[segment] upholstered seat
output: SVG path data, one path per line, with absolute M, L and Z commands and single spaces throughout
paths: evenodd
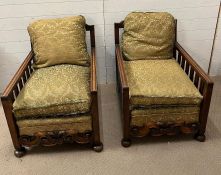
M 140 107 L 145 106 L 147 107 L 153 105 L 153 106 L 160 105 L 182 105 L 199 106 L 202 99 L 200 92 L 199 92 L 179 65 L 174 59 L 169 59 L 165 60 L 144 60 L 128 61 L 124 61 L 124 65 L 129 88 L 130 90 L 130 104 L 134 107 Z
M 163 124 L 184 122 L 187 123 L 191 123 L 198 122 L 199 118 L 200 104 L 202 97 L 200 93 L 189 79 L 182 69 L 174 59 L 169 59 L 165 60 L 147 60 L 125 61 L 124 64 L 126 72 L 126 76 L 128 81 L 128 85 L 130 90 L 130 94 L 131 124 L 133 126 L 140 126 L 147 125 L 153 123 L 163 123 Z
M 36 118 L 47 116 L 71 114 L 82 114 L 86 113 L 90 111 L 90 105 L 91 101 L 90 99 L 89 78 L 90 68 L 81 66 L 71 65 L 58 65 L 50 67 L 38 69 L 32 74 L 30 78 L 25 85 L 18 96 L 13 105 L 13 109 L 15 116 L 17 120 Z

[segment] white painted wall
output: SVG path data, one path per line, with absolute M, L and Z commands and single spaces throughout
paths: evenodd
M 206 70 L 208 66 L 209 59 L 218 10 L 219 0 L 141 0 L 137 1 L 127 0 L 0 0 L 0 91 L 1 93 L 29 51 L 30 49 L 29 37 L 26 29 L 29 23 L 36 19 L 68 16 L 81 14 L 85 16 L 88 24 L 94 24 L 96 27 L 97 61 L 98 67 L 98 78 L 100 84 L 115 82 L 114 42 L 114 36 L 113 23 L 121 21 L 130 11 L 167 11 L 173 14 L 178 20 L 178 39 L 183 45 L 196 59 L 201 66 Z
M 211 69 L 210 74 L 213 75 L 221 75 L 221 18 L 220 20 L 221 16 L 220 14 L 220 17 L 218 21 L 218 25 L 217 32 L 215 40 L 214 50 L 212 60 Z

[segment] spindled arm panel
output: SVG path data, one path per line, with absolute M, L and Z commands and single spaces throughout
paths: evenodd
M 203 90 L 207 85 L 212 84 L 213 84 L 213 81 L 211 79 L 204 71 L 193 59 L 181 46 L 177 41 L 175 45 L 175 46 L 177 54 L 176 54 L 178 58 L 176 58 L 177 62 L 180 63 L 181 61 L 181 66 L 184 71 L 190 79 L 194 84 L 199 91 L 201 91 L 202 96 L 203 94 Z
M 32 50 L 25 59 L 24 61 L 12 79 L 6 88 L 1 97 L 2 100 L 9 100 L 13 102 L 16 98 L 26 82 L 30 76 L 33 71 L 31 67 L 32 63 L 32 60 L 34 56 Z M 30 68 L 30 72 L 29 70 Z

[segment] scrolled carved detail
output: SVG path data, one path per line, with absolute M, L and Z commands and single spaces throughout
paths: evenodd
M 141 127 L 135 126 L 131 126 L 130 133 L 132 137 L 144 137 L 148 135 L 154 136 L 171 135 L 177 135 L 180 133 L 189 134 L 198 132 L 199 124 L 195 123 L 191 124 L 183 124 L 179 123 L 177 124 L 155 124 L 145 125 Z
M 21 145 L 29 147 L 41 145 L 44 146 L 53 146 L 65 143 L 78 143 L 83 144 L 90 143 L 92 140 L 92 132 L 90 131 L 83 133 L 72 134 L 74 133 L 70 131 L 54 131 L 52 132 L 40 132 L 36 133 L 33 135 L 22 135 L 20 136 L 19 141 Z

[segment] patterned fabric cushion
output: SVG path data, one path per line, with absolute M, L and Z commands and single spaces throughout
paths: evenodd
M 55 19 L 47 19 L 39 20 L 29 25 L 28 30 L 31 40 L 33 48 L 35 55 L 35 61 L 34 68 L 40 68 L 60 64 L 71 64 L 87 66 L 89 65 L 89 56 L 86 49 L 85 32 L 85 18 L 82 16 L 76 16 L 72 17 L 68 17 Z
M 131 111 L 131 126 L 137 126 L 141 127 L 145 125 L 153 124 L 158 123 L 164 124 L 177 123 L 186 123 L 186 124 L 190 123 L 194 123 L 198 122 L 199 118 L 199 115 L 200 107 L 196 106 L 184 106 L 180 105 L 182 106 L 174 106 L 176 107 L 170 106 L 166 106 L 157 108 L 141 109 L 136 109 Z
M 14 103 L 13 106 L 15 117 L 18 119 L 23 119 L 32 117 L 36 118 L 40 116 L 45 116 L 57 114 L 73 114 L 84 113 L 89 112 L 91 100 L 90 100 L 89 77 L 90 68 L 81 66 L 71 65 L 58 65 L 45 68 L 37 69 L 28 80 L 20 93 Z
M 175 36 L 175 21 L 172 15 L 168 13 L 163 12 L 153 13 L 133 12 L 126 17 L 124 21 L 124 31 L 122 39 L 122 50 L 126 60 L 132 60 L 155 59 L 168 59 L 173 57 L 172 53 L 174 44 Z
M 59 118 L 55 117 L 54 118 L 36 119 L 32 119 L 18 120 L 17 123 L 19 130 L 20 135 L 32 135 L 39 132 L 61 131 L 66 131 L 66 129 L 69 133 L 71 132 L 72 134 L 81 133 L 82 133 L 93 130 L 92 129 L 91 115 L 83 115 L 81 116 L 76 116 L 70 117 L 64 116 Z
M 178 64 L 174 59 L 169 59 L 167 60 L 145 60 L 129 61 L 125 61 L 124 64 L 125 69 L 129 87 L 130 98 L 130 102 L 132 107 L 140 106 L 163 105 L 175 105 L 179 104 L 188 105 L 200 105 L 202 98 L 201 94 L 181 68 Z

